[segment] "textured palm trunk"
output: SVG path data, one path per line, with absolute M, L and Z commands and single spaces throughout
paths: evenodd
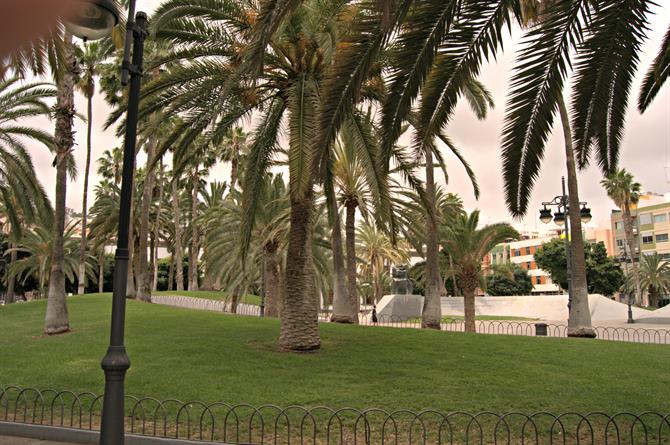
M 577 337 L 595 337 L 595 332 L 592 327 L 589 306 L 584 246 L 581 222 L 577 177 L 570 123 L 566 105 L 562 97 L 559 97 L 558 104 L 563 129 L 565 146 L 569 203 L 571 262 L 571 277 L 572 299 L 568 323 L 568 336 Z
M 658 289 L 654 285 L 650 285 L 648 293 L 649 293 L 649 304 L 651 307 L 658 308 L 660 300 L 660 293 Z
M 451 275 L 453 290 L 453 295 L 451 296 L 457 296 L 459 293 L 459 291 L 457 283 L 456 275 L 453 270 L 454 270 L 453 259 L 451 255 L 448 256 L 449 260 L 449 264 L 451 271 Z
M 57 86 L 57 99 L 55 107 L 56 122 L 55 127 L 56 168 L 55 215 L 53 230 L 53 243 L 51 255 L 51 265 L 48 294 L 48 298 L 44 328 L 44 333 L 50 335 L 69 331 L 69 322 L 65 291 L 64 258 L 64 234 L 65 220 L 68 156 L 74 144 L 73 125 L 73 118 L 75 113 L 74 102 L 74 86 L 76 63 L 72 41 L 72 36 L 66 32 L 64 36 L 64 57 L 66 68 L 62 74 Z
M 279 317 L 281 312 L 282 291 L 281 286 L 282 285 L 280 276 L 281 270 L 278 258 L 276 244 L 266 246 L 264 253 L 264 277 L 265 281 L 264 286 L 265 296 L 264 301 L 265 307 L 265 311 L 264 315 L 270 317 Z
M 158 271 L 158 262 L 159 258 L 158 255 L 160 244 L 161 218 L 165 179 L 163 173 L 163 165 L 162 158 L 159 162 L 160 171 L 159 180 L 159 186 L 158 203 L 154 225 L 154 235 L 155 245 L 153 269 L 152 286 L 152 290 L 153 292 L 157 291 Z
M 78 294 L 81 295 L 85 293 L 86 281 L 85 265 L 87 249 L 87 207 L 88 187 L 89 181 L 92 145 L 92 95 L 87 95 L 87 150 L 84 174 L 84 182 L 82 206 L 81 236 L 78 281 Z
M 633 219 L 631 215 L 631 211 L 629 206 L 625 206 L 622 210 L 622 218 L 624 226 L 624 232 L 629 255 L 631 259 L 633 278 L 635 286 L 635 303 L 640 305 L 643 301 L 641 289 L 638 264 L 635 260 L 636 254 L 636 248 L 634 238 L 633 223 Z
M 320 348 L 320 340 L 318 324 L 318 311 L 315 287 L 312 252 L 312 232 L 311 228 L 313 207 L 313 193 L 310 189 L 303 197 L 291 199 L 291 208 L 285 284 L 286 288 L 285 300 L 281 314 L 281 327 L 279 345 L 281 349 L 291 351 L 312 351 Z
M 351 319 L 353 323 L 358 324 L 358 316 L 360 309 L 360 305 L 357 292 L 356 269 L 355 234 L 355 216 L 357 203 L 352 202 L 346 204 L 345 236 L 346 246 L 347 289 L 348 299 Z
M 441 315 L 440 286 L 440 277 L 438 261 L 437 214 L 435 206 L 435 199 L 436 194 L 435 189 L 433 160 L 431 151 L 428 147 L 426 151 L 426 199 L 430 207 L 427 211 L 426 218 L 426 271 L 424 304 L 422 314 L 422 328 L 440 329 Z
M 464 310 L 464 324 L 465 332 L 476 333 L 476 329 L 475 298 L 475 288 L 463 288 Z
M 134 272 L 135 266 L 135 247 L 134 224 L 134 205 L 131 205 L 129 227 L 129 231 L 128 252 L 129 252 L 127 281 L 126 290 L 126 298 L 135 298 L 136 292 Z M 135 174 L 133 174 L 133 184 L 135 184 Z M 134 191 L 130 193 L 134 196 Z M 133 202 L 132 198 L 130 202 Z
M 236 287 L 233 292 L 231 296 L 231 305 L 230 312 L 236 315 L 238 308 L 240 296 L 240 288 Z
M 383 265 L 379 264 L 380 262 L 377 258 L 373 262 L 372 272 L 373 276 L 373 296 L 374 304 L 378 304 L 382 297 L 382 293 L 381 276 Z
M 141 210 L 139 235 L 138 270 L 136 271 L 137 279 L 137 299 L 144 301 L 151 301 L 151 280 L 149 274 L 148 249 L 149 227 L 150 211 L 152 202 L 154 182 L 154 176 L 151 171 L 147 171 L 143 187 Z M 155 136 L 151 136 L 147 145 L 147 165 L 150 165 L 154 160 L 154 153 L 159 139 Z
M 335 200 L 334 195 L 331 200 L 331 207 L 330 211 L 333 219 L 333 226 L 331 232 L 331 240 L 333 260 L 333 278 L 332 298 L 333 310 L 331 316 L 331 321 L 341 323 L 353 323 L 347 298 L 346 276 L 340 217 Z
M 174 253 L 172 253 L 170 257 L 170 262 L 168 272 L 168 279 L 167 288 L 168 292 L 173 290 L 174 272 L 174 261 L 175 263 Z
M 198 167 L 197 165 L 193 176 L 192 191 L 191 226 L 192 233 L 191 244 L 189 250 L 188 279 L 189 279 L 188 288 L 191 291 L 198 291 L 198 267 L 199 245 L 199 232 L 196 221 L 198 216 L 198 190 L 199 182 Z
M 10 259 L 9 264 L 7 267 L 7 275 L 8 273 L 7 282 L 7 287 L 4 299 L 6 304 L 10 304 L 14 302 L 15 296 L 16 276 L 13 274 L 9 274 L 9 272 L 12 268 L 13 264 L 17 261 L 18 255 L 16 251 L 12 250 L 10 254 Z M 16 248 L 16 245 L 12 243 L 9 247 L 13 249 Z
M 183 262 L 182 231 L 180 220 L 180 208 L 177 178 L 173 178 L 171 186 L 172 190 L 172 204 L 175 229 L 174 250 L 174 265 L 176 280 L 176 291 L 184 291 Z
M 105 263 L 104 250 L 104 246 L 103 246 L 101 255 L 99 256 L 98 265 L 98 289 L 99 293 L 102 293 L 104 289 L 104 269 Z
M 237 150 L 236 150 L 231 161 L 231 180 L 230 190 L 234 190 L 236 186 L 238 178 L 238 165 L 239 163 Z

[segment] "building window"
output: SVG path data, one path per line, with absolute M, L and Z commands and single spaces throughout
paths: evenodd
M 530 255 L 531 254 L 531 250 L 530 247 L 526 247 L 525 249 L 525 253 L 526 255 Z
M 521 249 L 515 249 L 514 252 L 514 256 L 519 256 L 521 255 L 520 250 Z
M 647 225 L 652 224 L 652 215 L 649 213 L 644 213 L 639 216 L 639 224 L 642 225 Z
M 658 243 L 663 242 L 667 242 L 668 240 L 668 235 L 667 233 L 663 233 L 661 234 L 656 234 L 656 242 Z
M 532 269 L 531 266 L 531 262 L 526 262 L 526 268 L 527 270 L 531 270 Z
M 664 214 L 658 214 L 653 216 L 653 220 L 654 224 L 661 223 L 665 223 L 667 220 L 667 216 L 664 212 Z
M 622 248 L 624 247 L 624 240 L 622 239 L 617 239 L 616 242 L 617 247 Z
M 615 222 L 615 230 L 622 230 L 624 229 L 622 221 L 619 221 Z
M 642 244 L 652 244 L 654 243 L 653 239 L 653 235 L 643 235 L 642 238 Z

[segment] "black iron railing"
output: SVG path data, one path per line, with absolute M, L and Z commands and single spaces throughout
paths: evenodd
M 292 444 L 305 445 L 328 444 L 340 445 L 349 444 L 416 444 L 427 445 L 458 444 L 670 444 L 670 414 L 652 412 L 638 413 L 606 413 L 602 412 L 553 414 L 545 412 L 528 414 L 519 412 L 500 414 L 489 412 L 478 413 L 400 410 L 367 409 L 289 406 L 284 408 L 273 405 L 254 406 L 245 404 L 212 403 L 127 396 L 125 408 L 125 426 L 128 434 L 212 442 L 219 441 L 231 444 Z M 0 421 L 54 426 L 88 430 L 99 430 L 102 396 L 90 392 L 76 393 L 71 391 L 43 390 L 12 386 L 0 389 Z

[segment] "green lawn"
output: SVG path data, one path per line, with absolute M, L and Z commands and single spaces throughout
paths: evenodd
M 366 407 L 483 411 L 606 411 L 670 411 L 670 346 L 633 344 L 573 339 L 513 337 L 425 331 L 408 329 L 321 324 L 323 349 L 320 353 L 304 355 L 278 353 L 275 346 L 279 328 L 278 320 L 236 316 L 128 301 L 126 342 L 132 365 L 127 377 L 127 393 L 139 396 L 286 405 L 291 404 Z M 104 385 L 99 363 L 107 345 L 111 301 L 107 295 L 68 298 L 72 333 L 54 337 L 41 336 L 46 301 L 0 306 L 0 386 L 9 384 L 101 392 Z

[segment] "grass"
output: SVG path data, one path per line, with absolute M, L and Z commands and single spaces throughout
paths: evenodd
M 127 375 L 126 393 L 139 396 L 259 404 L 368 407 L 481 411 L 507 412 L 512 411 L 586 412 L 593 411 L 670 411 L 670 346 L 571 339 L 493 336 L 390 328 L 321 324 L 322 350 L 317 354 L 297 355 L 277 352 L 276 343 L 280 325 L 278 320 L 236 316 L 127 301 L 126 345 L 133 365 Z M 111 300 L 106 294 L 68 298 L 72 333 L 48 338 L 40 334 L 46 306 L 44 300 L 0 307 L 0 384 L 102 392 L 103 376 L 99 363 L 107 345 Z

